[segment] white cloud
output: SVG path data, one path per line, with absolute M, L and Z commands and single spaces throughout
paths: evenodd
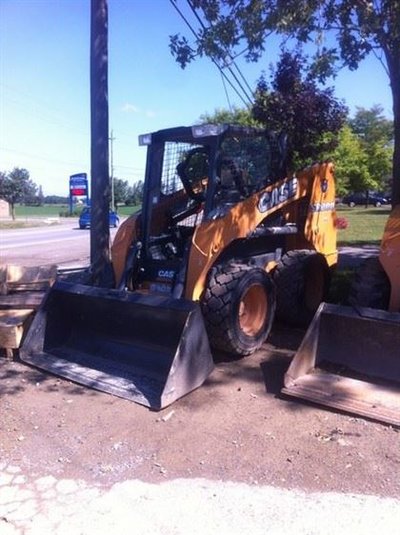
M 122 106 L 121 106 L 120 110 L 124 113 L 136 114 L 144 116 L 148 118 L 153 118 L 157 116 L 156 112 L 150 109 L 146 110 L 142 109 L 138 107 L 133 104 L 127 102 Z
M 132 104 L 128 103 L 125 103 L 120 110 L 126 113 L 139 113 L 140 111 L 140 109 L 136 106 Z

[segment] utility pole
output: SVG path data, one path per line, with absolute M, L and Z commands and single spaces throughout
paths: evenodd
M 110 170 L 111 192 L 111 208 L 114 212 L 115 208 L 114 189 L 114 177 L 113 156 L 113 143 L 116 138 L 113 135 L 113 130 L 111 130 L 111 134 L 109 138 L 110 146 Z
M 108 9 L 107 0 L 91 0 L 90 68 L 91 125 L 91 186 L 92 196 L 90 240 L 90 254 L 92 277 L 92 281 L 95 286 L 107 286 L 112 272 L 109 243 L 110 239 L 109 222 L 110 189 L 109 170 L 109 152 L 108 139 L 109 135 L 108 112 Z

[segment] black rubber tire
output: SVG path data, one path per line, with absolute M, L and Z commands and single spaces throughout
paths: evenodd
M 352 283 L 350 290 L 349 303 L 354 306 L 360 306 L 386 310 L 388 309 L 390 297 L 390 282 L 380 262 L 378 257 L 372 257 L 365 260 L 356 271 Z
M 277 291 L 277 305 L 276 314 L 278 319 L 291 325 L 305 327 L 310 323 L 320 303 L 326 300 L 328 295 L 330 282 L 330 271 L 324 256 L 314 251 L 308 250 L 293 250 L 283 255 L 274 272 L 274 280 Z
M 263 269 L 251 267 L 244 265 L 228 265 L 215 268 L 211 274 L 201 304 L 206 327 L 211 346 L 226 353 L 238 356 L 248 355 L 260 348 L 270 332 L 274 318 L 276 301 L 274 284 L 271 278 Z

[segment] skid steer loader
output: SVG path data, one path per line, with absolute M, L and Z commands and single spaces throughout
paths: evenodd
M 268 336 L 275 314 L 292 323 L 303 324 L 311 319 L 328 289 L 330 271 L 337 261 L 336 241 L 335 190 L 332 163 L 317 164 L 293 176 L 285 176 L 285 138 L 264 130 L 231 125 L 199 125 L 172 128 L 140 136 L 139 143 L 148 148 L 142 210 L 121 224 L 111 248 L 115 283 L 113 288 L 102 288 L 65 281 L 56 282 L 36 317 L 21 349 L 22 360 L 82 383 L 157 409 L 161 409 L 201 384 L 214 368 L 210 348 L 235 355 L 247 355 L 257 350 Z
M 284 393 L 345 411 L 362 415 L 400 427 L 400 213 L 400 204 L 392 209 L 386 225 L 381 244 L 379 257 L 368 258 L 357 270 L 350 293 L 349 301 L 352 307 L 341 306 L 323 303 L 314 318 L 298 351 L 292 361 L 285 378 Z

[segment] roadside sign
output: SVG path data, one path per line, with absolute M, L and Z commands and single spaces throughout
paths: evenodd
M 70 194 L 76 196 L 87 196 L 88 192 L 88 182 L 86 173 L 75 174 L 70 176 Z
M 86 197 L 86 204 L 90 203 L 89 202 L 88 181 L 86 173 L 77 173 L 69 177 L 69 188 L 70 210 L 71 215 L 72 211 L 73 199 L 75 197 Z

